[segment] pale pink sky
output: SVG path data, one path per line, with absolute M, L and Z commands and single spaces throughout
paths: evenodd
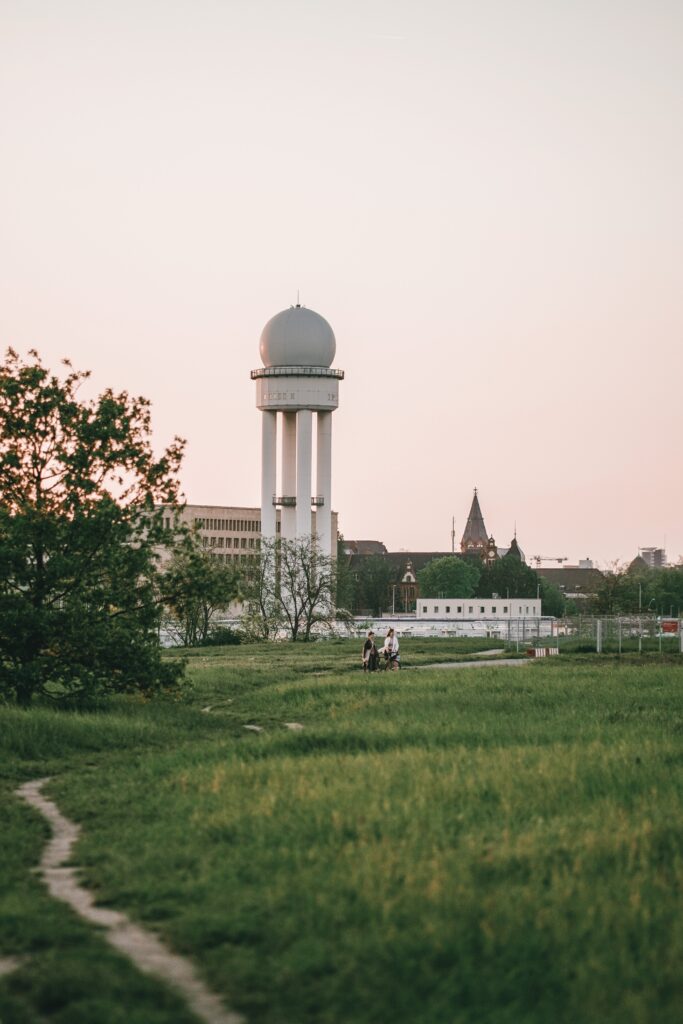
M 271 315 L 300 298 L 330 321 L 338 338 L 335 365 L 347 371 L 334 421 L 333 501 L 346 537 L 379 538 L 392 548 L 449 549 L 452 514 L 460 537 L 475 484 L 489 530 L 506 545 L 515 523 L 526 554 L 630 560 L 640 545 L 665 545 L 672 561 L 683 553 L 682 393 L 683 273 L 683 6 L 679 0 L 477 0 L 347 0 L 343 2 L 268 0 L 0 0 L 0 346 L 37 347 L 49 365 L 68 354 L 79 368 L 92 368 L 95 388 L 124 388 L 152 399 L 158 444 L 178 433 L 190 441 L 183 479 L 188 501 L 220 504 L 259 504 L 260 420 L 248 371 L 259 365 L 259 332 Z

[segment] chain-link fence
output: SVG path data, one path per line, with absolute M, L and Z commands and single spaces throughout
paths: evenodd
M 412 615 L 378 619 L 356 620 L 348 629 L 347 635 L 362 636 L 371 628 L 380 634 L 389 624 L 394 626 L 401 637 L 468 638 L 493 639 L 499 641 L 502 648 L 521 650 L 535 647 L 557 648 L 564 653 L 589 653 L 622 654 L 644 652 L 683 653 L 683 620 L 650 616 L 580 616 L 555 619 L 551 617 L 528 617 L 463 621 L 416 620 Z
M 580 616 L 558 619 L 554 622 L 555 644 L 561 651 L 581 653 L 635 653 L 640 652 L 683 653 L 683 620 L 650 616 Z

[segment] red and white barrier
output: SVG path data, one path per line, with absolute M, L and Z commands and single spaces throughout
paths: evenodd
M 555 655 L 559 655 L 559 647 L 550 647 L 546 648 L 543 648 L 531 648 L 527 650 L 527 654 L 531 657 L 535 657 L 535 658 Z

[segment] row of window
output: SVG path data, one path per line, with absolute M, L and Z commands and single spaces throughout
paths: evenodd
M 529 605 L 524 610 L 522 605 L 518 607 L 518 614 L 529 614 Z M 467 610 L 467 614 L 473 614 L 475 610 L 474 606 L 469 606 Z M 486 610 L 485 606 L 479 606 L 479 614 L 486 614 Z M 509 610 L 507 604 L 502 607 L 502 614 L 507 614 Z M 492 606 L 490 610 L 490 614 L 497 614 L 497 606 Z M 456 606 L 456 613 L 459 614 L 463 612 L 463 606 Z M 444 610 L 447 615 L 451 612 L 451 606 L 445 606 Z M 428 607 L 423 605 L 423 614 L 427 614 L 429 610 Z M 434 606 L 433 613 L 439 613 L 439 606 Z
M 256 558 L 255 554 L 248 554 L 250 553 L 241 554 L 221 553 L 214 551 L 209 551 L 211 557 L 221 562 L 239 562 L 243 563 L 252 561 Z
M 254 549 L 260 548 L 260 539 L 252 537 L 246 538 L 214 536 L 209 537 L 203 536 L 202 541 L 203 547 L 231 548 Z
M 260 532 L 261 528 L 261 522 L 257 520 L 206 518 L 196 517 L 194 521 L 195 526 L 200 529 L 222 531 L 249 532 Z

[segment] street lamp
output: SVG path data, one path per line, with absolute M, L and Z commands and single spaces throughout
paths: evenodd
M 646 614 L 651 613 L 656 602 L 656 598 L 652 598 L 654 599 L 651 599 L 648 605 L 646 610 Z M 660 640 L 660 649 L 661 647 L 661 638 Z

